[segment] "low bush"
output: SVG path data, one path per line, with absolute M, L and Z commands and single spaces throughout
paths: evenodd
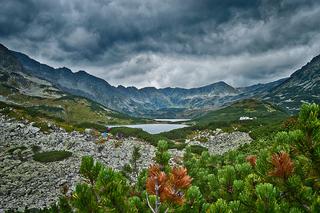
M 37 145 L 32 145 L 32 148 L 31 146 L 33 153 L 37 153 L 41 151 L 41 147 Z
M 195 154 L 201 155 L 203 153 L 201 152 L 208 151 L 208 149 L 202 146 L 198 145 L 191 145 L 190 148 L 191 152 Z
M 47 152 L 35 153 L 33 157 L 34 160 L 40 162 L 46 163 L 47 162 L 61 161 L 68 158 L 72 156 L 72 153 L 67 151 L 49 151 Z

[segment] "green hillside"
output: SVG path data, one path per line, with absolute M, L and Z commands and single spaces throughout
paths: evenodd
M 239 121 L 241 117 L 248 117 L 254 119 L 249 121 L 257 122 L 258 123 L 271 122 L 281 120 L 289 116 L 286 112 L 278 107 L 275 106 L 270 103 L 258 100 L 252 99 L 248 99 L 236 102 L 230 106 L 214 111 L 208 113 L 202 116 L 195 119 L 196 122 L 202 124 L 206 124 L 214 122 L 228 122 Z
M 64 93 L 56 89 L 54 90 L 46 85 L 37 85 L 38 87 L 42 87 L 45 91 L 51 93 L 51 98 L 49 94 L 44 95 L 44 93 L 39 96 L 33 96 L 29 94 L 24 94 L 26 90 L 25 87 L 18 86 L 18 83 L 13 83 L 10 81 L 11 75 L 9 79 L 0 79 L 0 112 L 7 114 L 18 119 L 26 119 L 35 122 L 45 130 L 48 123 L 55 124 L 68 130 L 89 128 L 104 129 L 106 124 L 129 124 L 147 122 L 145 119 L 133 118 L 111 110 L 107 109 L 101 105 L 83 97 L 73 96 Z

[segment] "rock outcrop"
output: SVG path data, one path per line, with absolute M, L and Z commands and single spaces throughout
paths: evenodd
M 223 133 L 221 129 L 217 129 L 214 131 L 209 130 L 205 131 L 200 131 L 190 140 L 185 141 L 190 145 L 198 145 L 207 148 L 209 153 L 212 154 L 220 154 L 220 155 L 230 150 L 231 150 L 235 149 L 244 144 L 246 144 L 252 142 L 253 140 L 249 135 L 248 133 L 236 131 L 229 133 L 224 132 Z

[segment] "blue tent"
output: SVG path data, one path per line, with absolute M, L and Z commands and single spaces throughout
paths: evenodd
M 102 135 L 103 138 L 105 138 L 109 135 L 108 134 L 107 132 L 103 132 Z

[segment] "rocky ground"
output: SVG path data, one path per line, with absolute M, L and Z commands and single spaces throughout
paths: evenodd
M 217 129 L 213 131 L 211 130 L 201 131 L 197 132 L 195 136 L 189 140 L 185 141 L 190 145 L 199 145 L 203 147 L 207 148 L 210 154 L 222 154 L 230 150 L 235 149 L 240 146 L 244 144 L 252 142 L 252 138 L 250 137 L 248 133 L 236 131 L 229 133 L 224 132 L 223 133 L 221 129 Z
M 42 208 L 48 206 L 56 201 L 61 193 L 62 186 L 67 185 L 70 191 L 73 190 L 76 184 L 80 179 L 79 172 L 79 168 L 82 156 L 90 155 L 107 166 L 120 171 L 124 165 L 129 162 L 134 146 L 139 146 L 141 155 L 138 165 L 139 169 L 146 168 L 152 163 L 155 155 L 155 147 L 145 142 L 140 141 L 135 138 L 128 138 L 121 141 L 111 140 L 103 144 L 97 143 L 97 139 L 89 134 L 81 134 L 77 132 L 67 133 L 62 129 L 53 127 L 51 132 L 46 134 L 40 131 L 40 129 L 26 122 L 18 121 L 8 118 L 0 114 L 0 212 L 6 209 L 18 208 L 23 209 L 27 206 L 30 208 Z M 212 132 L 199 132 L 199 136 L 187 141 L 190 144 L 197 144 L 208 148 L 209 152 L 219 154 L 252 140 L 247 133 L 236 132 L 234 133 L 224 133 L 220 131 Z M 46 163 L 41 163 L 33 160 L 34 151 L 35 147 L 41 148 L 41 152 L 55 150 L 64 150 L 72 152 L 72 156 L 62 161 Z M 181 163 L 184 151 L 170 150 L 172 156 L 171 163 Z M 207 138 L 207 142 L 201 142 L 196 139 L 200 138 Z
M 103 144 L 97 144 L 95 138 L 88 134 L 82 134 L 75 132 L 69 134 L 63 130 L 58 128 L 54 129 L 51 133 L 47 134 L 42 133 L 40 129 L 29 124 L 8 119 L 4 116 L 0 116 L 0 210 L 19 207 L 39 208 L 47 206 L 56 201 L 60 193 L 61 188 L 65 183 L 69 186 L 71 191 L 74 187 L 76 182 L 81 179 L 78 172 L 82 156 L 90 155 L 107 166 L 119 170 L 130 160 L 134 145 L 140 146 L 141 158 L 138 163 L 139 168 L 145 168 L 152 163 L 155 147 L 133 138 L 129 138 L 122 141 L 111 140 Z M 46 163 L 41 163 L 33 160 L 33 153 L 32 148 L 36 146 L 41 147 L 41 151 L 58 150 L 66 150 L 74 153 L 71 157 L 62 161 Z

